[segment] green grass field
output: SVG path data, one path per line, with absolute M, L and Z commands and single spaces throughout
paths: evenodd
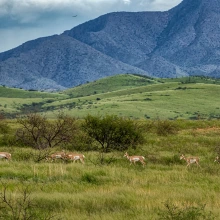
M 41 161 L 40 163 L 35 162 L 35 157 L 40 153 L 27 146 L 17 147 L 1 131 L 0 136 L 0 151 L 10 152 L 13 156 L 11 161 L 0 160 L 0 216 L 4 219 L 27 219 L 28 214 L 34 216 L 29 219 L 96 220 L 164 220 L 168 219 L 177 220 L 203 220 L 220 219 L 220 163 L 214 163 L 215 156 L 220 152 L 220 104 L 219 100 L 220 88 L 220 81 L 203 77 L 189 77 L 178 79 L 154 79 L 137 75 L 125 74 L 99 80 L 64 91 L 55 93 L 32 91 L 27 91 L 20 89 L 0 87 L 0 112 L 7 118 L 6 122 L 10 128 L 10 135 L 14 134 L 19 125 L 14 119 L 17 115 L 32 112 L 39 112 L 52 119 L 61 111 L 77 118 L 83 118 L 89 114 L 97 115 L 116 114 L 146 123 L 145 144 L 137 148 L 128 150 L 130 155 L 143 155 L 146 159 L 146 165 L 143 169 L 142 164 L 131 165 L 127 158 L 123 157 L 125 152 L 114 151 L 105 155 L 105 159 L 113 158 L 113 162 L 108 165 L 99 165 L 98 160 L 99 156 L 98 152 L 88 151 L 82 152 L 85 156 L 85 164 Z M 177 134 L 161 136 L 147 126 L 157 123 L 157 119 L 169 119 L 177 128 Z M 186 162 L 179 159 L 182 153 L 188 156 L 200 156 L 200 168 L 193 164 L 186 169 Z M 29 199 L 34 203 L 25 203 L 24 197 L 26 186 L 30 191 Z M 6 189 L 6 199 L 9 205 L 4 210 L 4 189 Z M 27 212 L 27 216 L 19 216 L 19 207 Z M 51 151 L 62 150 L 61 146 Z M 29 209 L 24 207 L 29 204 Z M 4 217 L 4 213 L 10 217 Z
M 124 88 L 106 92 L 62 100 L 61 100 L 46 104 L 45 107 L 49 109 L 52 108 L 54 113 L 61 109 L 65 111 L 70 115 L 74 115 L 78 117 L 82 117 L 88 114 L 114 114 L 134 118 L 149 118 L 153 119 L 158 118 L 164 119 L 167 118 L 171 119 L 182 118 L 188 119 L 207 118 L 219 118 L 220 110 L 219 103 L 220 85 L 214 84 L 196 83 L 182 84 L 179 82 L 167 82 L 163 83 L 158 83 L 130 88 Z M 50 110 L 47 115 L 51 115 Z
M 176 120 L 171 122 L 178 127 L 178 133 L 174 135 L 162 136 L 157 135 L 154 130 L 146 130 L 146 144 L 137 148 L 128 150 L 130 155 L 136 154 L 143 155 L 146 159 L 146 167 L 143 168 L 141 164 L 131 165 L 127 159 L 123 156 L 125 152 L 113 152 L 105 155 L 106 159 L 113 156 L 114 160 L 108 165 L 101 165 L 97 164 L 98 152 L 82 152 L 85 156 L 85 164 L 77 163 L 64 163 L 57 161 L 52 163 L 44 161 L 38 163 L 34 162 L 34 155 L 38 153 L 28 147 L 16 147 L 10 144 L 1 144 L 0 151 L 8 151 L 12 153 L 12 161 L 0 161 L 1 191 L 4 185 L 8 185 L 7 196 L 11 195 L 11 203 L 22 195 L 22 188 L 28 186 L 31 191 L 30 197 L 35 203 L 36 207 L 40 208 L 38 219 L 45 213 L 49 211 L 55 215 L 55 219 L 74 220 L 72 219 L 85 220 L 89 219 L 98 220 L 132 219 L 147 220 L 157 220 L 161 219 L 158 213 L 162 213 L 163 219 L 167 216 L 167 211 L 166 204 L 169 203 L 176 206 L 184 213 L 188 214 L 188 218 L 180 218 L 183 219 L 220 219 L 220 164 L 214 162 L 216 151 L 220 146 L 220 120 Z M 200 168 L 193 164 L 187 169 L 185 161 L 180 161 L 179 156 L 183 153 L 187 156 L 200 156 Z M 16 121 L 10 120 L 8 122 L 13 131 L 17 126 Z M 205 205 L 203 216 L 196 212 Z M 194 212 L 195 218 L 191 217 Z M 4 137 L 1 134 L 0 139 Z M 193 213 L 188 211 L 192 209 Z M 181 219 L 172 217 L 172 219 Z
M 30 107 L 27 109 L 28 106 L 32 106 L 32 110 L 33 112 L 34 108 L 40 111 L 40 109 L 35 107 L 40 107 L 45 103 L 51 102 L 60 99 L 66 98 L 69 97 L 64 94 L 56 93 L 51 93 L 36 91 L 28 91 L 21 89 L 12 88 L 8 88 L 3 86 L 0 86 L 0 112 L 10 117 L 14 117 L 18 114 L 25 111 L 26 108 L 28 112 L 30 108 Z
M 26 91 L 19 89 L 11 89 L 0 86 L 0 111 L 8 117 L 14 118 L 18 114 L 25 114 L 29 112 L 40 112 L 45 114 L 52 119 L 58 112 L 62 111 L 75 117 L 82 118 L 89 114 L 99 115 L 112 114 L 116 114 L 120 116 L 124 116 L 136 119 L 153 119 L 157 118 L 166 119 L 195 119 L 200 118 L 205 119 L 216 118 L 220 118 L 220 104 L 219 100 L 220 88 L 220 81 L 216 79 L 212 79 L 201 77 L 196 77 L 173 79 L 154 79 L 137 75 L 125 74 L 106 78 L 57 93 L 52 93 L 32 91 Z

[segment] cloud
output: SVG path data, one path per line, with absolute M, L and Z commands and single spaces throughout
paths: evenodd
M 141 4 L 145 9 L 148 5 L 149 7 L 149 3 L 150 3 L 150 7 L 151 9 L 149 10 L 160 10 L 164 11 L 165 10 L 169 10 L 170 8 L 175 6 L 179 4 L 182 0 L 171 0 L 173 1 L 165 0 L 152 0 L 146 1 L 142 0 Z M 158 7 L 159 6 L 161 7 Z
M 124 0 L 124 3 L 129 5 L 131 2 L 131 0 Z
M 0 28 L 4 26 L 4 27 L 9 26 L 7 27 L 18 26 L 25 26 L 29 25 L 32 26 L 36 23 L 40 22 L 41 23 L 42 21 L 47 22 L 53 20 L 57 20 L 63 17 L 67 17 L 73 14 L 78 14 L 83 17 L 87 17 L 92 16 L 93 18 L 96 14 L 100 15 L 100 13 L 106 13 L 108 10 L 108 8 L 114 8 L 115 4 L 117 5 L 119 1 L 123 2 L 123 0 L 118 0 L 120 1 L 114 0 L 0 0 Z
M 101 15 L 111 11 L 128 11 L 161 10 L 165 10 L 171 7 L 176 4 L 182 0 L 174 0 L 170 1 L 166 0 L 0 0 L 0 19 L 4 19 L 7 18 L 9 24 L 14 24 L 12 23 L 23 25 L 32 24 L 40 20 L 58 19 L 63 16 L 72 14 L 87 15 L 93 17 Z
M 120 11 L 149 11 L 158 10 L 162 11 L 167 10 L 181 2 L 181 0 L 0 0 L 0 35 L 4 37 L 6 43 L 0 45 L 0 51 L 3 51 L 16 45 L 20 45 L 22 42 L 42 36 L 47 36 L 55 34 L 59 34 L 66 30 L 68 30 L 79 24 L 95 18 L 106 13 Z M 72 17 L 73 15 L 77 15 L 77 17 Z

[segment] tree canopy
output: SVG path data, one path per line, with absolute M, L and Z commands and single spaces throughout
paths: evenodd
M 125 150 L 131 147 L 136 148 L 137 144 L 142 144 L 144 141 L 143 131 L 138 123 L 133 120 L 127 118 L 123 118 L 115 115 L 97 116 L 89 115 L 85 117 L 85 120 L 82 126 L 85 132 L 98 143 L 100 147 L 100 151 L 106 153 L 112 150 Z

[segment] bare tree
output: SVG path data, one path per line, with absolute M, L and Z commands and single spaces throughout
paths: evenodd
M 16 135 L 17 139 L 26 145 L 32 146 L 33 148 L 41 150 L 41 149 L 45 149 L 54 147 L 64 143 L 67 143 L 71 141 L 77 128 L 76 127 L 76 119 L 62 114 L 58 115 L 56 120 L 49 120 L 44 116 L 34 113 L 28 115 L 23 118 L 18 118 L 17 120 L 21 127 L 17 130 Z
M 27 219 L 31 219 L 32 215 L 30 207 L 32 207 L 32 202 L 30 198 L 30 192 L 28 188 L 28 187 L 23 188 L 22 191 L 22 199 L 19 195 L 16 199 L 12 194 L 7 192 L 8 191 L 8 187 L 6 184 L 2 183 L 2 187 L 3 187 L 1 194 L 0 192 L 1 212 L 1 218 L 4 219 Z M 19 191 L 18 195 L 20 193 Z

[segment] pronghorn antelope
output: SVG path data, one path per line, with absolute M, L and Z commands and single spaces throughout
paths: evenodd
M 199 161 L 200 160 L 199 157 L 186 157 L 182 154 L 180 157 L 180 160 L 182 160 L 182 159 L 186 161 L 187 163 L 187 167 L 194 163 L 196 163 L 198 167 L 199 166 L 200 168 Z
M 84 164 L 84 160 L 85 156 L 83 154 L 73 153 L 67 153 L 65 156 L 65 158 L 70 160 L 74 162 L 78 160 L 82 161 L 80 162 Z
M 220 159 L 219 156 L 216 156 L 215 160 L 213 161 L 219 163 L 220 163 Z
M 0 152 L 0 159 L 5 159 L 10 160 L 11 158 L 11 154 L 6 152 Z
M 60 152 L 57 152 L 52 154 L 45 159 L 49 161 L 50 159 L 51 162 L 57 159 L 65 159 L 65 155 L 66 155 L 64 151 Z
M 136 162 L 139 161 L 142 163 L 143 167 L 145 166 L 145 161 L 144 163 L 145 157 L 143 156 L 129 156 L 127 152 L 124 154 L 124 157 L 128 157 L 126 158 L 130 161 L 130 165 L 132 165 L 133 162 L 134 166 Z

